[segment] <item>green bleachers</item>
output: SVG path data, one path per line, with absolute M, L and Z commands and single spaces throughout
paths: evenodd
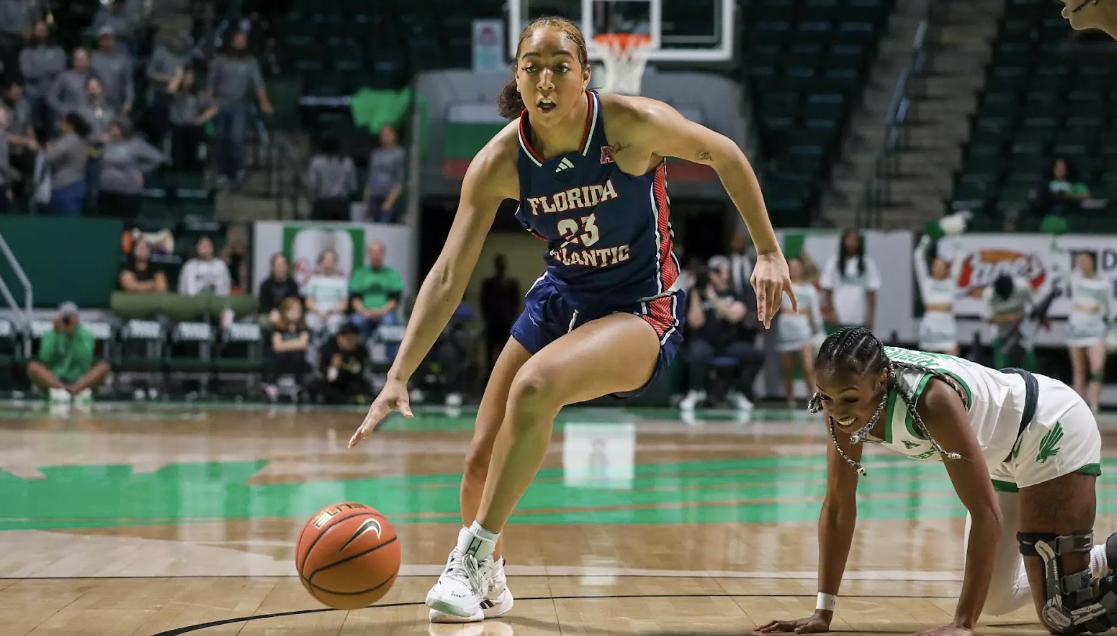
M 987 218 L 978 222 L 995 228 L 1005 209 L 1027 210 L 1028 193 L 1037 186 L 1056 158 L 1061 157 L 1073 163 L 1095 199 L 1117 200 L 1117 186 L 1104 176 L 1117 170 L 1117 120 L 1110 106 L 1117 95 L 1117 88 L 1110 79 L 1117 73 L 1117 56 L 1110 52 L 1077 49 L 1071 40 L 1075 37 L 1056 8 L 1044 0 L 1008 0 L 999 28 L 978 109 L 973 119 L 970 139 L 963 153 L 963 165 L 956 178 L 951 207 L 977 210 Z M 1117 231 L 1112 204 L 1108 208 L 1087 210 L 1068 219 L 1073 232 Z
M 742 73 L 756 102 L 757 116 L 766 164 L 763 168 L 766 202 L 773 219 L 784 226 L 808 223 L 848 125 L 852 105 L 861 97 L 869 69 L 876 54 L 877 43 L 892 5 L 892 0 L 741 0 L 740 32 Z
M 305 93 L 313 96 L 330 97 L 349 95 L 361 88 L 398 89 L 404 86 L 415 73 L 423 70 L 458 67 L 471 61 L 472 20 L 476 18 L 488 18 L 501 15 L 503 3 L 498 0 L 481 0 L 469 3 L 446 0 L 435 0 L 418 4 L 405 0 L 378 0 L 374 3 L 338 0 L 296 0 L 293 10 L 286 14 L 280 27 L 287 66 L 297 71 L 303 80 Z

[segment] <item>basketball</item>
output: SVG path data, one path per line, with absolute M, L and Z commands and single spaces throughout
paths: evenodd
M 401 553 L 399 541 L 392 525 L 380 512 L 365 504 L 345 502 L 327 506 L 311 517 L 302 530 L 296 544 L 295 561 L 300 580 L 309 593 L 320 602 L 335 609 L 351 610 L 363 608 L 380 600 L 390 589 L 397 577 L 401 562 Z

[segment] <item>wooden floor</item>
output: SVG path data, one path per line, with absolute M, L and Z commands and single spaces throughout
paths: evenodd
M 431 626 L 421 602 L 445 561 L 459 526 L 457 502 L 461 465 L 472 427 L 472 413 L 427 410 L 411 421 L 393 420 L 358 450 L 344 447 L 362 412 L 354 410 L 293 411 L 211 406 L 99 404 L 91 411 L 51 412 L 40 406 L 12 404 L 0 408 L 0 636 L 359 635 L 742 634 L 771 619 L 809 614 L 814 608 L 817 518 L 825 483 L 825 438 L 821 423 L 801 413 L 771 412 L 744 418 L 715 413 L 684 423 L 672 411 L 587 409 L 564 412 L 545 465 L 506 532 L 506 557 L 516 607 L 506 619 L 468 626 Z M 869 476 L 861 481 L 858 531 L 834 628 L 842 632 L 905 634 L 949 621 L 960 584 L 964 513 L 940 464 L 906 461 L 878 450 L 866 452 Z M 328 610 L 307 595 L 293 574 L 294 537 L 310 514 L 326 504 L 346 500 L 366 502 L 388 515 L 400 534 L 404 563 L 400 579 L 380 605 L 353 612 Z M 1106 433 L 1097 532 L 1102 538 L 1117 528 L 1116 434 Z M 1030 610 L 984 621 L 981 633 L 1042 634 Z

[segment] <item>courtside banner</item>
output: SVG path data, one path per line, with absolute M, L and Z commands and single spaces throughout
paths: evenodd
M 1068 280 L 1059 272 L 1070 273 L 1074 267 L 1074 256 L 1080 251 L 1091 251 L 1097 255 L 1099 277 L 1110 281 L 1113 289 L 1117 290 L 1117 236 L 1093 235 L 1063 235 L 1054 240 L 1051 235 L 1029 234 L 966 234 L 940 241 L 940 253 L 949 260 L 962 259 L 958 272 L 959 294 L 955 306 L 955 313 L 960 317 L 980 317 L 983 311 L 982 293 L 1000 274 L 1007 273 L 1027 280 L 1036 294 L 1042 295 L 1054 290 L 1057 295 L 1048 315 L 1053 318 L 1066 318 L 1070 309 Z
M 258 291 L 261 283 L 270 275 L 270 259 L 274 253 L 285 253 L 291 264 L 291 275 L 301 289 L 317 270 L 318 259 L 323 250 L 332 248 L 338 255 L 338 269 L 341 276 L 349 277 L 355 269 L 366 264 L 366 245 L 374 240 L 385 244 L 385 263 L 399 271 L 405 287 L 405 294 L 412 295 L 417 291 L 418 278 L 413 264 L 414 232 L 409 226 L 369 223 L 354 223 L 261 221 L 254 223 L 253 290 Z

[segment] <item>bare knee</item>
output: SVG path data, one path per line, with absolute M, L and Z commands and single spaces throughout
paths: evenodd
M 529 424 L 561 404 L 556 404 L 556 398 L 554 394 L 554 384 L 550 379 L 550 374 L 544 369 L 525 365 L 513 380 L 510 390 L 508 402 L 508 410 L 514 426 Z

